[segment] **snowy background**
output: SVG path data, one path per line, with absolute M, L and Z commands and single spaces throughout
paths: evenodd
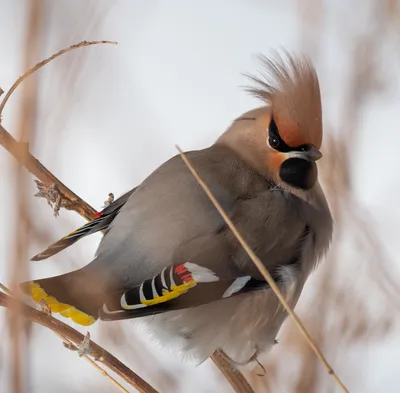
M 186 150 L 203 148 L 211 144 L 236 116 L 259 105 L 258 101 L 244 93 L 241 87 L 248 82 L 242 73 L 256 73 L 260 65 L 254 56 L 281 47 L 307 53 L 313 58 L 319 75 L 323 99 L 325 135 L 321 176 L 337 222 L 334 244 L 324 266 L 310 279 L 297 310 L 352 393 L 398 393 L 400 384 L 400 266 L 397 249 L 399 234 L 400 212 L 397 208 L 400 195 L 399 127 L 400 123 L 399 54 L 400 13 L 397 1 L 278 0 L 160 1 L 59 0 L 46 2 L 39 61 L 62 48 L 81 41 L 104 39 L 118 41 L 118 46 L 103 45 L 76 50 L 54 61 L 38 72 L 39 96 L 31 152 L 65 184 L 98 210 L 112 191 L 117 196 L 137 185 L 156 167 L 176 153 L 175 143 Z M 118 357 L 161 392 L 232 392 L 231 388 L 210 360 L 195 369 L 155 346 L 130 321 L 113 324 L 101 323 L 90 328 L 92 338 Z M 32 326 L 27 354 L 27 392 L 55 392 L 114 391 L 114 387 L 81 358 L 63 348 L 59 338 L 41 326 Z M 280 344 L 260 360 L 267 369 L 267 375 L 259 378 L 257 365 L 243 369 L 257 392 L 335 392 L 339 391 L 307 348 L 291 322 L 287 321 L 279 335 Z M 24 70 L 22 60 L 29 2 L 24 0 L 0 0 L 0 86 L 6 91 Z M 0 281 L 8 285 L 15 247 L 15 194 L 11 157 L 0 145 Z M 32 255 L 85 222 L 76 213 L 63 210 L 55 220 L 45 200 L 31 197 L 30 207 L 33 229 L 28 254 Z M 97 234 L 81 241 L 61 254 L 40 263 L 29 263 L 30 277 L 52 276 L 83 266 L 91 260 L 101 236 Z M 6 310 L 0 309 L 0 392 L 11 392 L 7 315 Z M 13 136 L 19 122 L 21 90 L 13 95 L 3 114 L 3 125 Z M 32 177 L 29 192 L 36 193 Z

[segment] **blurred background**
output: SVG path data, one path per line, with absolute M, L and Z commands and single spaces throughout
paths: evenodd
M 296 310 L 351 393 L 398 393 L 400 384 L 400 262 L 398 253 L 400 213 L 397 207 L 400 196 L 400 93 L 400 2 L 385 0 L 298 0 L 143 1 L 115 0 L 46 0 L 38 32 L 40 38 L 34 60 L 29 67 L 63 48 L 84 40 L 116 40 L 119 46 L 102 45 L 79 49 L 56 59 L 32 77 L 35 86 L 34 115 L 29 126 L 31 152 L 65 184 L 95 208 L 100 210 L 110 191 L 117 196 L 137 185 L 156 167 L 176 153 L 174 143 L 186 150 L 204 148 L 210 144 L 242 113 L 261 104 L 242 90 L 248 82 L 242 73 L 256 73 L 260 66 L 254 55 L 285 47 L 290 51 L 307 53 L 313 60 L 320 78 L 324 115 L 324 157 L 320 165 L 320 176 L 335 219 L 334 241 L 326 260 L 309 280 Z M 233 392 L 231 388 L 210 359 L 198 367 L 181 363 L 175 356 L 158 347 L 130 321 L 100 324 L 90 328 L 92 338 L 118 357 L 162 393 Z M 26 392 L 108 392 L 118 391 L 86 362 L 64 348 L 59 338 L 41 326 L 31 325 L 25 349 Z M 302 393 L 339 391 L 306 344 L 291 321 L 287 319 L 278 336 L 279 344 L 268 354 L 259 359 L 266 370 L 265 376 L 257 364 L 241 368 L 256 392 Z M 0 0 L 0 87 L 6 91 L 27 68 L 24 63 L 30 0 Z M 15 179 L 14 159 L 0 145 L 0 282 L 9 285 L 15 266 L 19 236 L 18 190 Z M 30 174 L 27 178 L 28 209 L 30 225 L 27 256 L 32 256 L 85 222 L 78 214 L 62 209 L 57 219 L 44 199 L 35 198 L 34 179 Z M 39 263 L 25 262 L 30 279 L 58 274 L 86 265 L 91 259 L 102 236 L 98 234 L 85 239 L 51 259 Z M 0 392 L 12 392 L 10 361 L 10 328 L 7 311 L 0 308 Z M 3 125 L 16 139 L 21 126 L 23 88 L 12 96 L 3 113 Z

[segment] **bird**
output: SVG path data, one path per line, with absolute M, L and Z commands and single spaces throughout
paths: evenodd
M 199 364 L 209 357 L 216 350 L 223 350 L 234 364 L 247 364 L 273 346 L 287 313 L 271 289 L 178 154 L 154 170 L 143 182 L 111 203 L 92 221 L 61 239 L 33 258 L 38 261 L 52 256 L 84 237 L 101 230 L 105 232 L 93 260 L 83 268 L 58 276 L 29 281 L 21 284 L 22 291 L 32 297 L 35 302 L 45 301 L 51 310 L 84 326 L 90 326 L 98 320 L 107 321 L 133 319 L 164 348 Z M 322 157 L 321 149 L 323 132 L 321 95 L 317 73 L 310 58 L 283 50 L 283 54 L 275 51 L 271 56 L 259 55 L 261 70 L 258 76 L 246 74 L 252 83 L 245 90 L 261 101 L 261 105 L 239 116 L 206 148 L 189 151 L 185 154 L 241 234 L 269 271 L 291 307 L 295 307 L 309 276 L 315 269 L 329 248 L 333 231 L 333 222 L 328 203 L 318 179 L 317 161 Z

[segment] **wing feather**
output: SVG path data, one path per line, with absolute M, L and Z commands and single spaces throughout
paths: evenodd
M 84 237 L 106 229 L 110 225 L 136 188 L 123 195 L 99 213 L 99 217 L 98 217 L 86 224 L 65 236 L 59 240 L 47 247 L 47 249 L 34 256 L 31 260 L 34 261 L 40 261 L 48 258 L 71 246 L 79 240 Z

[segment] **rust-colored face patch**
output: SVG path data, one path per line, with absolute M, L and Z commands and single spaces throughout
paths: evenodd
M 287 158 L 284 153 L 282 153 L 275 151 L 271 151 L 269 155 L 268 156 L 268 166 L 271 170 L 272 173 L 277 174 L 279 173 L 280 168 L 282 164 L 285 160 Z
M 305 135 L 300 128 L 299 124 L 291 122 L 274 114 L 274 118 L 279 131 L 279 134 L 282 139 L 288 146 L 293 147 L 302 146 L 300 145 L 312 143 L 309 139 L 308 135 Z

